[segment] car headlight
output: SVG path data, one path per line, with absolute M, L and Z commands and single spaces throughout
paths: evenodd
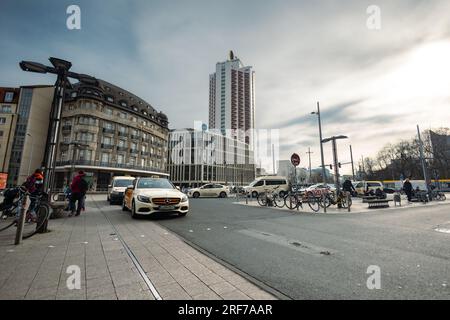
M 151 202 L 151 198 L 147 196 L 138 195 L 137 198 L 140 202 L 149 203 Z
M 185 194 L 183 197 L 182 195 L 181 202 L 185 202 L 188 201 L 188 198 Z

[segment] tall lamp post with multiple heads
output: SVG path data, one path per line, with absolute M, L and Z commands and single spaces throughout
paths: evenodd
M 326 171 L 324 161 L 324 157 L 322 137 L 321 118 L 319 102 L 317 102 L 317 111 L 313 112 L 310 113 L 316 115 L 317 115 L 318 119 L 319 132 L 320 144 L 321 159 L 322 173 L 323 182 L 326 186 L 327 181 L 326 180 Z
M 72 87 L 68 78 L 73 78 L 85 83 L 94 85 L 98 82 L 95 78 L 84 74 L 80 74 L 69 71 L 72 65 L 71 62 L 56 58 L 50 56 L 49 60 L 53 66 L 47 66 L 40 63 L 28 61 L 23 61 L 19 63 L 20 67 L 24 71 L 39 73 L 44 74 L 49 73 L 58 75 L 55 84 L 55 89 L 50 116 L 50 121 L 48 131 L 43 163 L 45 172 L 44 173 L 44 189 L 48 194 L 51 200 L 51 189 L 54 183 L 56 152 L 60 129 L 60 124 L 61 116 L 64 100 L 64 95 L 65 89 Z
M 75 141 L 70 143 L 70 146 L 71 144 L 73 148 L 72 151 L 72 164 L 67 181 L 69 185 L 70 183 L 75 171 L 76 154 L 76 150 L 82 148 L 87 148 L 89 145 L 77 142 L 78 141 Z
M 339 166 L 337 152 L 337 147 L 336 140 L 349 138 L 348 137 L 343 135 L 338 135 L 340 136 L 335 136 L 321 140 L 324 143 L 331 141 L 332 141 L 333 157 L 333 161 L 335 177 L 336 194 L 340 194 L 339 170 Z

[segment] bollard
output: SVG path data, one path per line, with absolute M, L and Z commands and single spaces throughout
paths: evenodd
M 351 212 L 351 207 L 350 209 L 351 205 L 351 194 L 349 193 L 347 193 L 347 200 L 348 208 L 348 212 Z
M 321 195 L 322 197 L 322 201 L 324 208 L 324 213 L 328 212 L 327 211 L 327 208 L 325 200 L 325 195 L 322 191 Z
M 17 227 L 14 245 L 19 245 L 21 242 L 23 234 L 23 229 L 25 221 L 26 213 L 28 206 L 27 207 L 28 202 L 27 200 L 28 196 L 26 196 L 19 202 L 18 207 L 20 211 L 19 216 L 17 223 Z

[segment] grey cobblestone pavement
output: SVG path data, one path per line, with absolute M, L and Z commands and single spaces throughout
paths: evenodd
M 143 299 L 154 300 L 155 296 L 137 269 L 121 240 L 129 248 L 162 299 L 193 299 L 197 300 L 216 299 L 276 299 L 272 295 L 190 246 L 177 236 L 149 220 L 132 220 L 128 213 L 123 213 L 101 201 L 93 201 L 98 197 L 89 197 L 86 212 L 79 217 L 55 219 L 49 222 L 50 233 L 36 235 L 17 246 L 13 245 L 15 229 L 11 228 L 0 234 L 0 299 L 24 299 L 69 300 L 100 299 L 104 300 Z M 67 280 L 71 274 L 67 272 L 67 268 L 72 265 L 79 266 L 81 273 L 81 289 L 68 290 Z

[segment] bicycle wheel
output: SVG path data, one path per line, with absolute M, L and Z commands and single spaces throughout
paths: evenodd
M 438 196 L 438 200 L 441 201 L 445 201 L 446 199 L 446 195 L 443 193 L 439 193 Z
M 266 206 L 267 204 L 267 198 L 265 193 L 259 193 L 257 197 L 257 201 L 260 206 Z
M 293 210 L 297 208 L 298 204 L 298 199 L 296 195 L 287 195 L 284 199 L 284 204 L 288 209 Z
M 332 200 L 329 195 L 326 195 L 323 197 L 318 198 L 318 200 L 320 207 L 324 208 L 326 205 L 326 208 L 330 207 L 332 203 Z
M 275 206 L 281 208 L 285 206 L 285 201 L 283 197 L 282 197 L 278 194 L 277 193 L 274 197 L 273 201 Z
M 38 232 L 41 231 L 44 226 L 47 222 L 49 218 L 50 214 L 50 206 L 46 203 L 41 203 L 37 211 L 37 216 L 35 221 L 25 221 L 23 232 L 23 239 L 26 239 L 32 236 Z M 32 217 L 28 214 L 27 213 L 26 218 L 27 220 Z
M 15 217 L 8 217 L 5 219 L 2 218 L 0 222 L 0 232 L 5 230 L 11 227 L 11 226 L 15 225 L 16 221 Z
M 3 210 L 1 211 L 0 224 L 0 232 L 5 230 L 12 226 L 16 224 L 16 219 L 15 215 L 17 208 L 17 202 L 15 202 Z
M 307 199 L 309 207 L 310 207 L 312 211 L 317 212 L 319 211 L 320 207 L 320 202 L 318 198 L 317 198 L 313 195 L 308 195 Z
M 349 198 L 345 196 L 344 195 L 341 199 L 341 204 L 342 208 L 346 208 L 344 209 L 351 207 L 352 203 L 352 202 L 351 198 Z

